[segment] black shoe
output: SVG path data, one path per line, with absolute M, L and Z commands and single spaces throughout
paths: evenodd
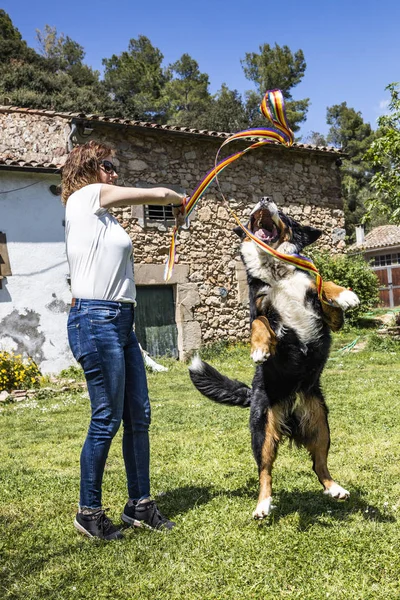
M 137 503 L 130 505 L 126 504 L 121 518 L 126 523 L 138 527 L 145 527 L 158 530 L 163 529 L 171 530 L 175 525 L 175 523 L 167 519 L 159 510 L 154 500 Z
M 122 533 L 117 529 L 109 518 L 105 514 L 104 510 L 100 509 L 92 514 L 86 514 L 78 512 L 74 521 L 74 525 L 78 531 L 90 537 L 95 537 L 106 540 L 114 540 L 123 538 Z

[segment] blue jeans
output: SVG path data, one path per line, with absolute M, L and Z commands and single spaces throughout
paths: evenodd
M 83 368 L 86 378 L 91 405 L 91 421 L 81 454 L 80 507 L 101 508 L 102 500 L 102 482 L 105 465 L 111 443 L 123 420 L 123 455 L 126 472 L 129 498 L 135 501 L 150 496 L 149 465 L 150 454 L 149 444 L 150 406 L 145 369 L 140 348 L 133 330 L 134 312 L 132 304 L 110 301 L 77 299 L 69 314 L 68 323 L 68 338 L 73 355 Z

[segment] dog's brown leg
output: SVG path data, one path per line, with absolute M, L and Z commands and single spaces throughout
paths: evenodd
M 252 321 L 251 332 L 251 357 L 254 362 L 261 362 L 267 359 L 272 354 L 274 354 L 277 341 L 276 336 L 269 323 L 268 318 L 261 316 Z
M 253 432 L 253 450 L 258 464 L 259 476 L 259 495 L 257 505 L 253 515 L 254 519 L 261 519 L 269 515 L 273 508 L 272 503 L 272 469 L 277 453 L 278 445 L 281 438 L 280 428 L 279 411 L 269 408 L 267 411 L 265 427 L 265 434 L 263 442 L 260 448 L 257 448 L 257 441 L 254 436 L 257 436 L 257 431 Z
M 352 291 L 336 284 L 330 281 L 324 281 L 322 289 L 322 300 L 321 304 L 324 320 L 333 332 L 337 331 L 343 326 L 344 320 L 344 316 L 343 312 L 349 308 L 353 308 L 359 304 L 359 299 Z M 317 290 L 316 285 L 314 281 L 310 281 L 310 286 Z
M 337 499 L 344 499 L 349 496 L 349 492 L 336 483 L 332 478 L 328 469 L 327 460 L 330 443 L 330 435 L 328 421 L 327 417 L 328 411 L 323 397 L 311 396 L 302 396 L 300 405 L 296 410 L 296 414 L 300 421 L 299 425 L 302 439 L 305 446 L 311 455 L 313 463 L 313 469 L 324 488 L 324 492 Z
M 340 295 L 340 293 L 346 291 L 346 289 L 329 281 L 327 282 L 323 282 L 321 309 L 322 307 L 323 318 L 333 332 L 340 330 L 344 323 L 344 316 L 342 308 L 334 302 Z M 314 281 L 310 281 L 310 285 L 313 289 L 318 290 Z
M 323 283 L 322 290 L 323 298 L 327 301 L 332 303 L 336 302 L 342 292 L 348 290 L 342 286 L 340 286 L 331 281 L 324 281 Z
M 342 327 L 344 319 L 343 312 L 350 308 L 356 307 L 360 303 L 359 299 L 355 293 L 348 289 L 329 281 L 323 283 L 322 292 L 322 307 L 325 320 L 333 331 L 336 331 Z
M 323 315 L 323 319 L 329 327 L 333 332 L 340 330 L 344 323 L 344 317 L 343 310 L 336 306 L 328 304 L 325 300 L 321 304 Z

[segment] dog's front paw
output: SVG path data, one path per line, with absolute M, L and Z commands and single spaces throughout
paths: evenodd
M 271 353 L 267 350 L 260 348 L 256 348 L 258 349 L 253 350 L 250 355 L 253 361 L 257 364 L 264 362 L 270 357 Z
M 324 490 L 324 494 L 330 495 L 331 497 L 339 500 L 343 500 L 347 499 L 350 495 L 350 493 L 339 485 L 335 483 L 333 483 L 330 488 Z
M 262 519 L 266 517 L 271 514 L 272 510 L 276 507 L 272 504 L 272 497 L 269 497 L 259 502 L 254 512 L 253 513 L 253 518 L 256 519 Z
M 360 304 L 360 300 L 356 294 L 350 290 L 344 289 L 332 302 L 339 307 L 344 311 L 350 308 L 354 308 Z
M 255 363 L 260 363 L 267 360 L 275 352 L 277 341 L 275 333 L 271 328 L 268 319 L 263 316 L 258 316 L 252 323 L 250 356 Z

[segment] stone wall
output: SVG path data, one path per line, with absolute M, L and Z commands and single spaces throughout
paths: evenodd
M 23 159 L 27 161 L 48 162 L 56 164 L 63 162 L 67 154 L 67 146 L 66 141 L 70 131 L 69 120 L 61 117 L 50 117 L 32 112 L 4 112 L 0 110 L 0 155 Z
M 222 172 L 219 178 L 221 188 L 229 203 L 222 199 L 214 183 L 199 203 L 189 231 L 180 233 L 177 250 L 179 267 L 184 267 L 179 280 L 171 282 L 176 286 L 176 312 L 181 358 L 203 343 L 210 343 L 224 339 L 232 341 L 249 338 L 247 297 L 239 253 L 239 239 L 232 231 L 235 223 L 228 206 L 245 222 L 252 208 L 261 196 L 268 195 L 286 212 L 301 222 L 321 228 L 325 232 L 317 244 L 335 254 L 344 248 L 344 217 L 340 195 L 340 176 L 336 162 L 338 155 L 332 152 L 268 146 L 249 153 Z M 125 185 L 166 185 L 190 193 L 212 167 L 221 141 L 210 136 L 126 126 L 108 125 L 91 122 L 92 135 L 73 139 L 75 143 L 95 139 L 106 141 L 115 147 L 120 168 L 120 178 Z M 65 156 L 71 121 L 64 117 L 22 113 L 0 113 L 0 127 L 6 127 L 7 133 L 0 141 L 0 154 L 8 153 L 29 160 L 61 162 Z M 162 226 L 145 227 L 142 207 L 129 207 L 115 212 L 132 239 L 136 266 L 154 266 L 152 283 L 162 284 L 162 270 L 169 248 L 171 231 Z M 135 271 L 138 283 L 146 284 L 149 272 L 138 281 L 139 269 Z

